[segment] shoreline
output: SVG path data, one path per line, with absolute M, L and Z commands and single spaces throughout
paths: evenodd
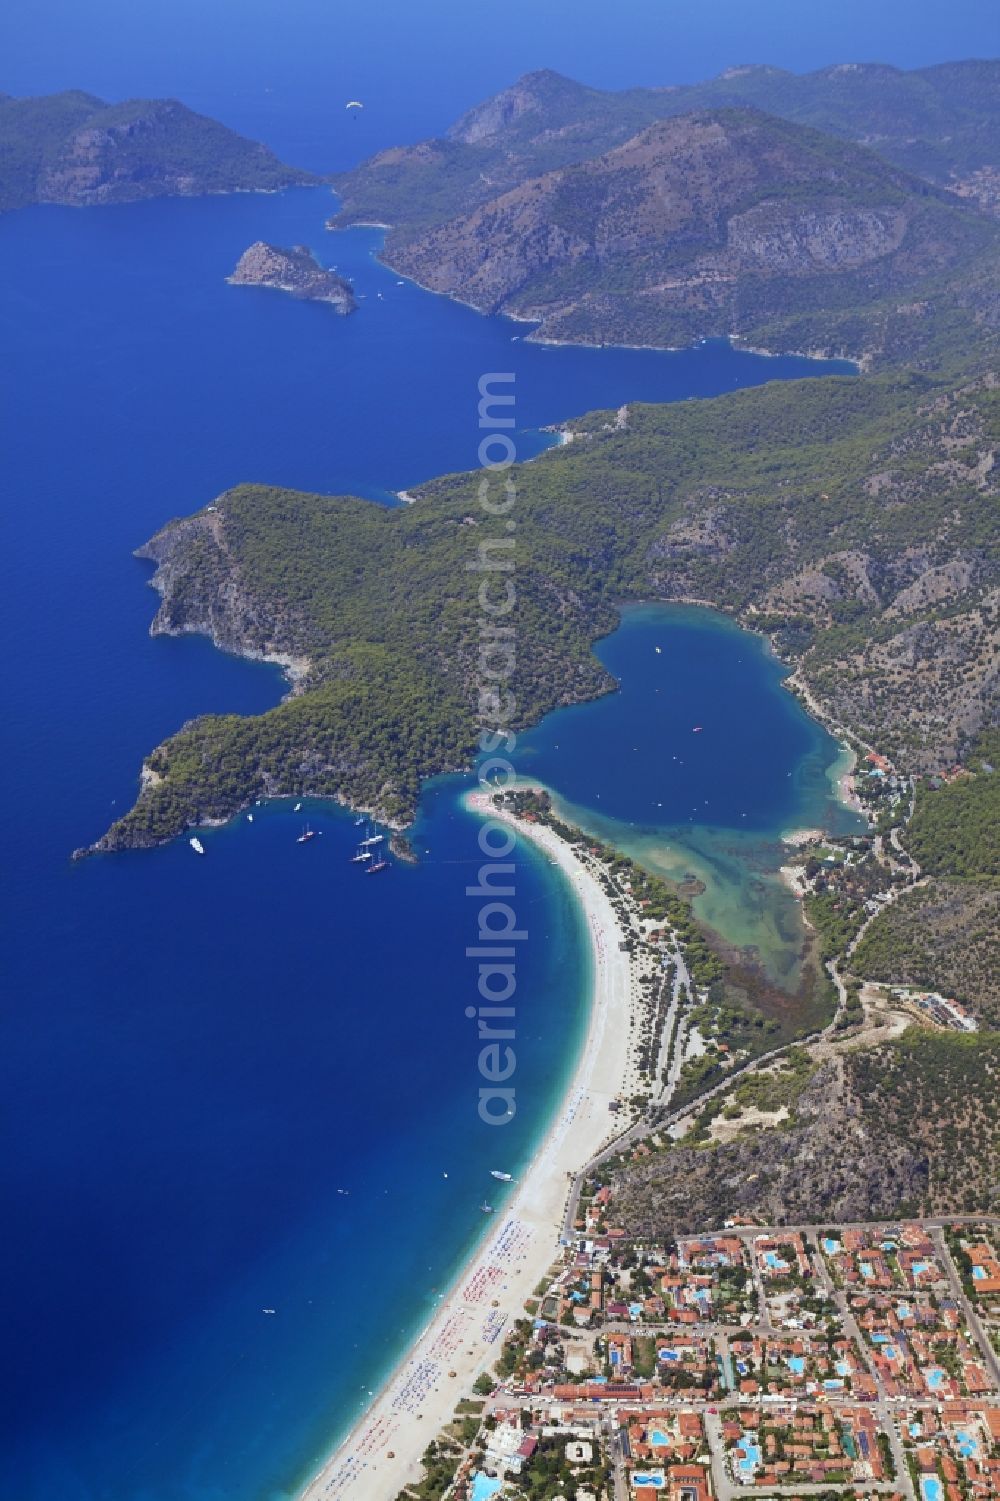
M 619 1096 L 629 1074 L 632 1000 L 630 956 L 618 948 L 624 933 L 604 889 L 553 829 L 526 824 L 504 809 L 494 807 L 488 791 L 466 793 L 463 804 L 469 811 L 508 823 L 560 868 L 582 910 L 589 933 L 592 959 L 590 1008 L 585 1039 L 563 1096 L 514 1196 L 490 1236 L 472 1252 L 427 1325 L 405 1353 L 364 1414 L 312 1478 L 297 1493 L 300 1501 L 329 1501 L 353 1493 L 363 1478 L 365 1501 L 394 1501 L 402 1486 L 418 1477 L 424 1448 L 452 1418 L 457 1401 L 468 1395 L 477 1376 L 496 1362 L 507 1324 L 523 1314 L 524 1305 L 558 1256 L 566 1196 L 573 1176 L 615 1132 L 617 1118 L 609 1113 L 608 1103 Z
M 771 350 L 745 343 L 741 335 L 735 332 L 698 336 L 681 345 L 658 344 L 579 339 L 564 339 L 538 334 L 546 319 L 503 308 L 492 311 L 452 292 L 430 286 L 385 258 L 380 250 L 375 257 L 378 264 L 424 291 L 470 309 L 483 317 L 499 316 L 518 324 L 533 327 L 534 332 L 514 337 L 541 347 L 604 350 L 610 349 L 659 353 L 680 353 L 692 351 L 712 342 L 726 342 L 734 351 L 768 359 L 799 358 L 814 362 L 845 363 L 853 366 L 855 374 L 866 373 L 871 367 L 872 355 L 830 354 L 820 350 Z M 337 214 L 326 219 L 324 228 L 329 232 L 340 233 L 357 228 L 379 229 L 387 233 L 397 226 L 379 221 L 353 219 L 343 224 L 336 223 Z

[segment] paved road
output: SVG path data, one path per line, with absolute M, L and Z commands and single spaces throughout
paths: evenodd
M 930 1229 L 931 1238 L 938 1253 L 938 1257 L 946 1271 L 953 1294 L 966 1315 L 969 1326 L 979 1345 L 989 1375 L 996 1389 L 1000 1389 L 1000 1362 L 975 1307 L 965 1293 L 947 1247 L 943 1231 L 940 1227 L 935 1226 Z
M 662 1132 L 700 1111 L 706 1103 L 729 1090 L 736 1079 L 742 1079 L 766 1067 L 792 1047 L 805 1046 L 823 1039 L 827 1034 L 828 1028 L 779 1047 L 735 1067 L 729 1071 L 724 1079 L 701 1094 L 694 1100 L 685 1104 L 653 1123 L 644 1118 L 630 1125 L 614 1138 L 584 1166 L 573 1181 L 567 1200 L 562 1233 L 564 1238 L 573 1239 L 576 1233 L 573 1228 L 578 1209 L 581 1190 L 587 1177 L 593 1170 L 631 1145 L 653 1134 Z

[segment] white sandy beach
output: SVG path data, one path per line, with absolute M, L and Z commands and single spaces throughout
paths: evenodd
M 556 1258 L 570 1179 L 616 1130 L 608 1105 L 624 1088 L 628 1072 L 632 993 L 629 956 L 618 948 L 623 933 L 606 894 L 566 843 L 545 826 L 516 824 L 562 869 L 577 893 L 586 914 L 593 947 L 593 994 L 588 1032 L 575 1073 L 553 1122 L 516 1193 L 487 1242 L 474 1254 L 432 1319 L 361 1420 L 301 1493 L 302 1501 L 317 1501 L 349 1496 L 371 1501 L 394 1501 L 402 1485 L 418 1476 L 423 1449 L 451 1419 L 458 1400 L 468 1393 L 477 1375 L 496 1363 L 507 1323 L 522 1314 L 523 1306 Z M 485 792 L 468 795 L 465 805 L 474 811 L 511 821 L 510 815 L 493 809 Z

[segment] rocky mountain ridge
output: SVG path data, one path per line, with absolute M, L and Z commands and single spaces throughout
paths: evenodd
M 870 151 L 752 110 L 722 110 L 661 120 L 603 155 L 520 183 L 468 212 L 431 227 L 411 227 L 389 238 L 386 253 L 392 264 L 433 290 L 455 296 L 479 308 L 538 322 L 535 338 L 577 342 L 682 345 L 702 337 L 735 335 L 756 346 L 872 357 L 884 348 L 886 322 L 881 304 L 887 299 L 908 305 L 938 278 L 953 276 L 966 262 L 1000 248 L 1000 231 L 944 193 L 884 163 Z
M 364 218 L 387 221 L 403 232 L 408 225 L 441 223 L 530 178 L 601 155 L 658 120 L 703 110 L 752 108 L 873 148 L 889 163 L 996 208 L 995 176 L 1000 168 L 1000 61 L 968 60 L 907 72 L 884 64 L 844 63 L 799 76 L 767 65 L 735 67 L 706 82 L 691 85 L 606 91 L 589 87 L 546 68 L 529 74 L 464 114 L 441 138 L 383 152 L 335 180 L 343 198 L 340 223 Z

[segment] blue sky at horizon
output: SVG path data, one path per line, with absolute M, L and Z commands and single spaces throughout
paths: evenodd
M 767 62 L 799 72 L 841 61 L 881 61 L 904 67 L 1000 53 L 1000 7 L 988 0 L 954 0 L 947 8 L 927 0 L 843 0 L 836 6 L 811 5 L 800 0 L 706 0 L 618 0 L 507 0 L 495 7 L 471 7 L 467 0 L 377 0 L 374 6 L 346 0 L 17 0 L 0 11 L 0 91 L 23 95 L 76 86 L 112 98 L 169 94 L 285 149 L 317 150 L 316 121 L 326 116 L 325 139 L 337 160 L 355 159 L 383 145 L 435 133 L 467 107 L 530 69 L 547 66 L 603 88 L 692 82 L 744 62 Z M 350 134 L 341 111 L 350 96 L 368 99 L 371 113 Z

